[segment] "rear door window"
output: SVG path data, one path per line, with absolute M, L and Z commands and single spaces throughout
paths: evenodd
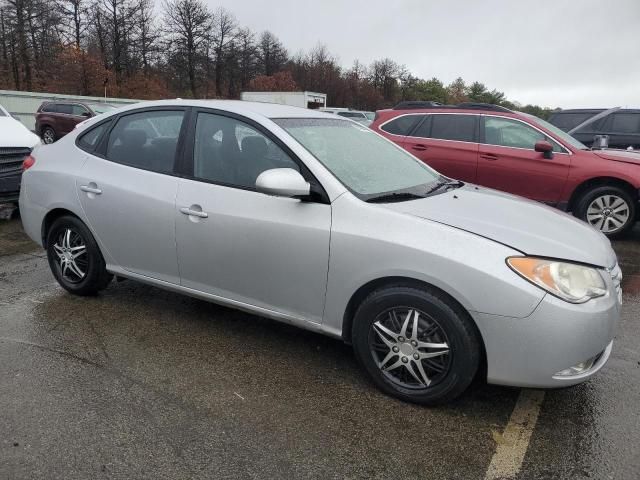
M 448 140 L 471 142 L 476 141 L 476 126 L 478 117 L 474 115 L 441 114 L 432 115 L 431 122 L 430 138 Z
M 418 122 L 420 120 L 425 116 L 423 115 L 403 115 L 398 117 L 383 124 L 380 129 L 388 133 L 396 135 L 400 135 L 404 136 L 408 135 Z
M 55 108 L 56 113 L 69 114 L 69 115 L 73 114 L 73 106 L 70 104 L 57 104 Z
M 109 135 L 106 152 L 106 158 L 115 162 L 162 173 L 169 173 L 173 172 L 176 151 L 185 111 L 159 111 L 155 110 L 125 115 L 119 119 Z

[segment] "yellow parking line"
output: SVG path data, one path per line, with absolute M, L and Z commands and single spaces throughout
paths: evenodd
M 544 391 L 536 390 L 521 390 L 517 401 L 508 423 L 502 435 L 496 435 L 498 444 L 496 451 L 493 456 L 485 476 L 485 480 L 501 480 L 514 479 L 520 471 L 541 407 L 544 397 Z

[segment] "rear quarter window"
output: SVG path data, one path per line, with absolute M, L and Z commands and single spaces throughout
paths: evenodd
M 418 122 L 425 115 L 403 115 L 396 118 L 387 122 L 380 126 L 380 129 L 388 133 L 396 135 L 400 135 L 404 136 L 408 135 Z
M 90 152 L 94 151 L 103 135 L 107 131 L 111 121 L 95 126 L 88 131 L 82 134 L 78 139 L 78 144 L 82 149 Z

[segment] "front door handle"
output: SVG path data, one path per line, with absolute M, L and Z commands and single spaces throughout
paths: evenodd
M 102 190 L 98 188 L 96 184 L 95 183 L 91 183 L 88 185 L 81 185 L 80 188 L 82 191 L 93 194 L 98 195 L 102 194 Z
M 208 214 L 207 213 L 202 211 L 201 207 L 197 205 L 193 205 L 190 207 L 184 207 L 180 208 L 180 212 L 186 215 L 192 216 L 200 218 L 208 218 Z
M 424 151 L 428 149 L 428 147 L 424 145 L 420 144 L 417 144 L 412 146 L 412 149 L 418 151 Z
M 491 154 L 481 154 L 480 157 L 487 160 L 493 161 L 498 160 L 498 156 Z

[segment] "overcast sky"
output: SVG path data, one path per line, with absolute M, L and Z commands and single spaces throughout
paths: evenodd
M 256 31 L 270 30 L 279 37 L 292 54 L 323 42 L 346 68 L 356 59 L 368 64 L 374 59 L 389 57 L 407 66 L 413 74 L 423 78 L 438 77 L 447 84 L 460 75 L 468 82 L 477 80 L 504 92 L 510 100 L 552 107 L 589 107 L 640 106 L 640 0 L 391 0 L 205 0 L 212 9 L 222 5 L 235 15 L 240 24 Z

